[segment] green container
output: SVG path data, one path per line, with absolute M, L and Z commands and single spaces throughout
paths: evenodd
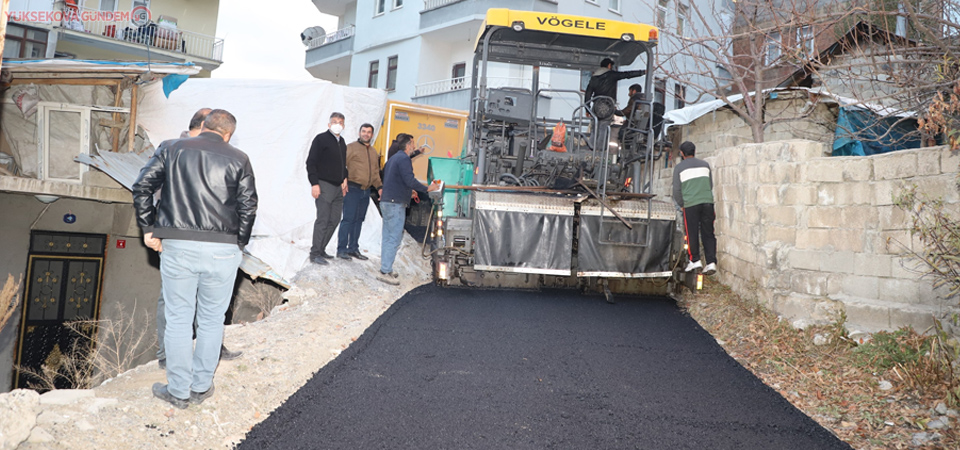
M 456 158 L 430 157 L 428 163 L 428 181 L 432 182 L 436 179 L 440 179 L 447 185 L 455 185 L 468 186 L 472 184 L 473 178 L 473 164 L 467 161 Z M 466 211 L 469 206 L 469 191 L 461 189 L 453 189 L 447 188 L 444 192 L 442 213 L 444 217 L 457 216 L 457 205 L 462 204 L 461 211 Z

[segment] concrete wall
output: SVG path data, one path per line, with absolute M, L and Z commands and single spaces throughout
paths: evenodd
M 104 275 L 101 291 L 100 319 L 117 319 L 121 305 L 127 318 L 135 311 L 137 325 L 133 329 L 146 328 L 148 340 L 142 344 L 147 351 L 140 363 L 156 358 L 151 349 L 154 342 L 156 298 L 160 288 L 158 261 L 154 253 L 143 246 L 139 231 L 135 226 L 132 205 L 125 203 L 107 203 L 66 198 L 61 198 L 44 210 L 45 205 L 36 200 L 33 195 L 0 193 L 0 211 L 3 211 L 0 226 L 0 275 L 5 280 L 8 273 L 18 276 L 26 275 L 30 232 L 34 230 L 108 234 L 107 247 L 103 270 Z M 12 370 L 20 328 L 22 309 L 17 312 L 0 334 L 0 392 L 8 391 L 12 383 Z M 64 223 L 63 216 L 70 211 L 78 217 L 74 224 Z M 117 249 L 117 239 L 126 239 L 125 249 Z
M 713 169 L 716 206 L 720 281 L 742 295 L 754 297 L 783 316 L 803 324 L 835 320 L 839 311 L 846 312 L 848 330 L 869 332 L 894 329 L 907 324 L 922 332 L 932 324 L 932 318 L 958 311 L 956 299 L 946 299 L 944 289 L 933 289 L 931 278 L 921 278 L 916 260 L 909 255 L 910 250 L 921 251 L 923 246 L 909 233 L 910 218 L 894 204 L 894 196 L 906 186 L 916 185 L 928 195 L 942 198 L 952 208 L 960 206 L 956 180 L 960 155 L 940 147 L 901 151 L 866 157 L 824 157 L 825 143 L 793 140 L 716 149 L 707 159 Z M 659 191 L 668 194 L 673 169 L 661 170 Z

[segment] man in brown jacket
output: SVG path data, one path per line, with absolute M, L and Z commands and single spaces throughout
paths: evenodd
M 359 237 L 370 199 L 369 191 L 371 187 L 380 189 L 382 185 L 379 170 L 379 154 L 370 144 L 374 133 L 373 125 L 366 123 L 360 127 L 358 141 L 348 145 L 346 162 L 348 175 L 348 189 L 344 198 L 342 219 L 339 227 L 337 257 L 344 259 L 368 260 L 359 250 Z

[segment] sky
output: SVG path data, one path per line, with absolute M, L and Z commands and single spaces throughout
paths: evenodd
M 244 78 L 263 79 L 308 80 L 314 78 L 304 69 L 306 48 L 302 43 L 299 35 L 305 28 L 320 25 L 329 33 L 337 29 L 337 17 L 321 14 L 310 0 L 282 0 L 274 2 L 266 2 L 251 0 L 220 0 L 220 5 L 216 36 L 224 39 L 223 64 L 211 73 L 213 78 Z

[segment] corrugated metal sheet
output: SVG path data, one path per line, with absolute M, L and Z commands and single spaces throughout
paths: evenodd
M 103 151 L 98 155 L 87 155 L 83 154 L 76 157 L 75 161 L 90 165 L 102 171 L 128 189 L 132 191 L 132 187 L 142 168 L 153 154 L 149 152 L 135 153 L 119 153 Z M 239 268 L 254 279 L 264 278 L 288 289 L 292 286 L 268 265 L 252 254 L 245 252 Z

